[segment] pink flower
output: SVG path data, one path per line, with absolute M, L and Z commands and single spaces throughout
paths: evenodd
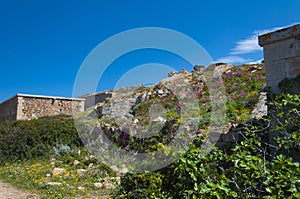
M 238 96 L 243 97 L 245 95 L 242 93 Z

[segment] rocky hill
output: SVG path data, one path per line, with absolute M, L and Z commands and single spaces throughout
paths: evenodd
M 249 65 L 233 66 L 229 64 L 220 63 L 204 67 L 195 66 L 193 72 L 188 72 L 184 69 L 177 73 L 173 72 L 169 73 L 169 77 L 160 81 L 158 84 L 146 87 L 142 85 L 138 87 L 122 88 L 112 90 L 112 97 L 90 108 L 76 117 L 77 128 L 80 129 L 80 136 L 84 143 L 90 150 L 103 155 L 104 151 L 112 151 L 116 147 L 123 149 L 131 155 L 142 153 L 151 153 L 161 146 L 164 146 L 171 142 L 176 142 L 176 147 L 185 148 L 192 142 L 194 138 L 200 135 L 209 135 L 208 143 L 204 145 L 207 149 L 209 144 L 220 146 L 225 146 L 233 143 L 239 139 L 237 135 L 230 131 L 231 128 L 259 114 L 261 116 L 266 115 L 265 94 L 261 92 L 265 84 L 263 65 Z M 124 165 L 129 164 L 129 161 L 123 161 Z M 113 161 L 108 164 L 115 164 Z

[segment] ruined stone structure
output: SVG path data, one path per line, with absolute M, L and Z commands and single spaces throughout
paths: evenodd
M 79 97 L 80 98 L 85 99 L 85 104 L 84 108 L 86 109 L 95 105 L 98 103 L 103 102 L 108 99 L 112 97 L 113 94 L 112 91 L 106 91 L 102 92 L 98 92 L 84 95 Z
M 22 94 L 18 94 L 0 104 L 0 121 L 13 120 L 29 120 L 41 117 L 59 115 L 72 115 L 82 111 L 84 111 L 84 99 L 76 98 L 70 98 L 49 96 L 33 95 Z
M 300 24 L 296 25 L 279 30 L 259 36 L 259 45 L 264 48 L 264 60 L 266 76 L 267 86 L 271 87 L 272 91 L 276 93 L 280 93 L 280 89 L 278 87 L 278 83 L 282 80 L 286 78 L 293 78 L 300 74 Z

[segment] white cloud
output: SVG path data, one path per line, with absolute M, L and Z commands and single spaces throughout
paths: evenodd
M 243 40 L 238 41 L 235 47 L 232 49 L 231 50 L 230 54 L 235 55 L 241 54 L 245 54 L 257 51 L 261 51 L 262 49 L 258 44 L 258 36 L 263 34 L 277 30 L 283 28 L 281 27 L 277 27 L 272 29 L 258 30 L 253 32 L 251 36 Z
M 262 49 L 258 44 L 258 36 L 264 34 L 278 30 L 284 28 L 284 27 L 276 27 L 269 29 L 257 30 L 252 33 L 249 37 L 243 40 L 238 41 L 235 47 L 232 49 L 231 50 L 230 54 L 235 55 L 241 54 L 245 54 L 257 51 L 261 51 Z M 293 23 L 293 24 L 286 26 L 286 27 L 291 26 L 298 24 L 299 23 Z
M 237 55 L 240 55 L 245 54 L 253 52 L 262 51 L 263 49 L 258 44 L 258 36 L 264 34 L 278 30 L 283 28 L 285 27 L 276 27 L 269 29 L 257 30 L 252 33 L 249 37 L 243 40 L 241 40 L 237 42 L 235 47 L 230 50 L 230 56 L 220 58 L 215 62 L 235 63 L 250 63 L 254 64 L 261 63 L 262 60 L 253 61 L 252 59 L 244 59 L 244 58 Z M 295 25 L 300 23 L 293 23 L 293 24 L 286 26 L 286 27 Z
M 226 56 L 228 57 L 223 57 L 216 60 L 215 62 L 230 63 L 243 63 L 253 61 L 249 59 L 245 59 L 241 57 L 237 56 Z

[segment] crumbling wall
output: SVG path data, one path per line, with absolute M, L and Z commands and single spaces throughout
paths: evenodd
M 11 98 L 0 104 L 0 121 L 12 121 L 17 119 L 17 112 L 18 100 L 17 96 L 15 96 Z

